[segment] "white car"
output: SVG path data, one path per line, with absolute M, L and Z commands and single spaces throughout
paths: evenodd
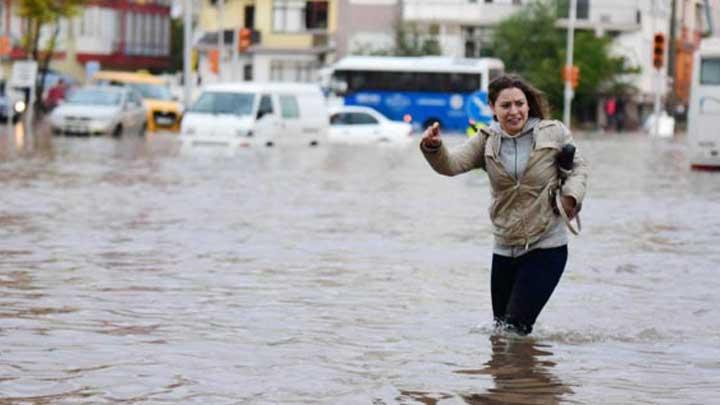
M 52 111 L 49 120 L 53 133 L 58 134 L 99 135 L 109 134 L 118 137 L 124 133 L 135 133 L 144 135 L 147 124 L 146 111 L 141 96 L 135 91 L 128 87 L 110 86 L 89 86 L 73 90 L 61 104 Z
M 369 107 L 359 106 L 342 106 L 330 109 L 330 127 L 328 139 L 332 143 L 355 144 L 382 143 L 403 144 L 410 143 L 413 129 L 411 124 L 399 121 L 392 121 L 377 111 Z

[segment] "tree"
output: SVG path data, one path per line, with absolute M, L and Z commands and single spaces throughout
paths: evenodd
M 36 83 L 35 93 L 37 96 L 36 107 L 41 105 L 40 100 L 44 90 L 44 84 L 47 71 L 58 39 L 61 18 L 68 18 L 78 14 L 87 0 L 20 0 L 17 15 L 25 20 L 27 32 L 23 40 L 26 53 L 31 56 L 33 60 L 37 61 L 40 78 Z M 42 28 L 47 25 L 53 25 L 52 35 L 42 51 L 40 43 Z
M 562 81 L 561 73 L 566 61 L 566 30 L 557 28 L 556 6 L 538 1 L 530 3 L 517 13 L 500 22 L 496 30 L 492 43 L 492 54 L 504 62 L 507 71 L 520 74 L 545 93 L 554 115 L 559 116 L 562 111 L 564 85 Z M 629 85 L 623 82 L 628 74 L 639 72 L 639 68 L 629 66 L 624 57 L 610 56 L 611 39 L 607 37 L 597 37 L 591 32 L 577 30 L 575 34 L 574 49 L 574 63 L 581 71 L 579 85 L 575 90 L 574 105 L 579 109 L 592 109 L 596 102 L 598 94 L 606 92 L 610 89 L 621 91 Z

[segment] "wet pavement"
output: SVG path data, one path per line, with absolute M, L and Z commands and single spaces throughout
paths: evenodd
M 159 134 L 118 139 L 28 136 L 19 131 L 0 137 L 0 403 L 37 404 L 113 403 L 229 404 L 302 403 L 347 404 L 556 404 L 710 404 L 720 398 L 720 248 L 720 174 L 689 171 L 684 138 L 653 141 L 640 134 L 578 134 L 578 144 L 592 164 L 590 193 L 583 209 L 583 235 L 571 239 L 569 260 L 564 277 L 529 339 L 498 335 L 492 329 L 489 278 L 492 241 L 487 211 L 489 196 L 485 174 L 476 171 L 452 179 L 433 174 L 415 147 L 343 147 L 244 149 L 232 154 L 216 150 L 181 151 L 174 134 Z

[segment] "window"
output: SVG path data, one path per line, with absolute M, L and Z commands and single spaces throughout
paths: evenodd
M 347 114 L 343 113 L 337 113 L 333 115 L 332 115 L 330 119 L 330 124 L 333 125 L 347 125 L 349 120 L 348 119 Z
M 703 58 L 701 62 L 700 79 L 700 84 L 705 85 L 720 85 L 720 58 Z
M 378 120 L 373 117 L 370 114 L 357 112 L 347 113 L 349 120 L 350 125 L 363 125 L 378 124 Z
M 386 91 L 409 91 L 432 92 L 467 93 L 476 92 L 480 87 L 481 74 L 451 73 L 429 73 L 362 71 L 338 71 L 335 77 L 341 81 L 344 77 L 348 85 L 348 91 L 352 92 L 365 90 Z
M 305 9 L 305 28 L 309 30 L 316 29 L 327 29 L 328 15 L 328 1 L 307 1 Z
M 254 98 L 254 95 L 249 93 L 210 92 L 205 92 L 199 98 L 189 111 L 201 113 L 224 114 L 251 115 Z
M 314 62 L 277 60 L 272 60 L 270 68 L 270 81 L 285 81 L 310 82 L 313 80 L 316 69 L 316 65 Z
M 277 32 L 301 32 L 309 30 L 323 30 L 327 29 L 328 23 L 328 1 L 282 0 L 273 0 L 273 30 Z
M 296 97 L 291 95 L 281 95 L 279 98 L 282 118 L 299 118 L 299 108 Z
M 270 96 L 271 95 L 263 95 L 260 101 L 260 104 L 258 110 L 258 118 L 259 118 L 264 115 L 273 113 L 273 109 L 272 100 Z
M 577 0 L 576 7 L 576 18 L 579 19 L 587 20 L 589 17 L 590 0 Z M 570 0 L 557 0 L 557 17 L 565 19 L 569 18 Z

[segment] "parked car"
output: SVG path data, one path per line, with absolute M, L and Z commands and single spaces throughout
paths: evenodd
M 177 132 L 180 128 L 183 110 L 182 104 L 172 95 L 169 84 L 165 79 L 148 73 L 138 72 L 104 71 L 99 71 L 92 77 L 92 83 L 98 85 L 122 85 L 131 87 L 141 95 L 147 109 L 148 131 L 167 130 Z
M 71 91 L 64 102 L 54 109 L 50 115 L 49 121 L 53 132 L 57 134 L 98 135 L 110 134 L 118 137 L 124 133 L 137 133 L 144 135 L 147 125 L 146 111 L 141 96 L 129 87 L 109 86 L 87 86 Z
M 410 141 L 413 129 L 411 124 L 404 122 L 390 120 L 377 111 L 369 107 L 359 106 L 342 106 L 332 108 L 330 112 L 330 120 L 329 141 L 333 143 L 358 144 L 365 143 L 406 143 Z
M 8 119 L 8 111 L 10 111 L 12 122 L 15 123 L 20 120 L 27 107 L 24 99 L 14 100 L 12 107 L 9 110 L 8 105 L 8 97 L 4 93 L 0 95 L 0 126 L 6 123 Z
M 181 126 L 181 137 L 184 146 L 203 145 L 224 145 L 232 147 L 259 145 L 269 146 L 287 144 L 315 145 L 327 141 L 328 115 L 323 94 L 318 85 L 291 83 L 261 83 L 243 82 L 241 83 L 226 83 L 208 86 L 202 91 L 197 100 L 184 114 Z

